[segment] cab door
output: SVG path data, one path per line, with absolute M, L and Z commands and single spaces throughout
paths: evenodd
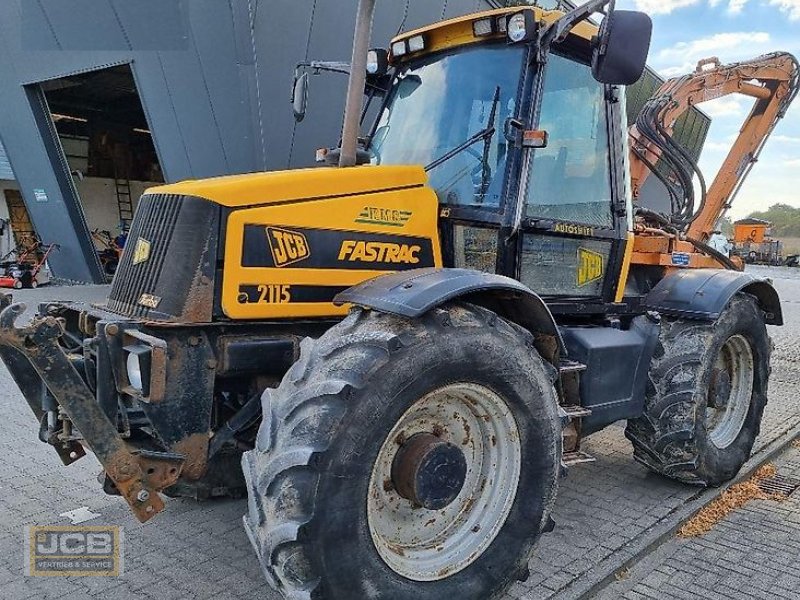
M 610 88 L 597 82 L 593 77 L 589 66 L 565 56 L 553 54 L 549 58 L 543 77 L 536 129 L 548 131 L 548 145 L 531 152 L 523 169 L 521 234 L 517 246 L 516 277 L 540 295 L 556 302 L 560 299 L 601 305 L 614 301 L 623 270 L 623 258 L 628 235 L 629 196 L 625 182 L 625 144 L 627 133 L 621 126 L 624 109 L 624 92 L 619 88 Z

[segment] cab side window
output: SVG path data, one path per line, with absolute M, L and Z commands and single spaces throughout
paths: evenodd
M 607 120 L 603 86 L 594 79 L 588 66 L 557 55 L 551 55 L 545 77 L 539 124 L 538 128 L 548 131 L 549 139 L 547 148 L 536 150 L 532 163 L 527 193 L 526 213 L 528 217 L 580 223 L 598 227 L 613 227 Z

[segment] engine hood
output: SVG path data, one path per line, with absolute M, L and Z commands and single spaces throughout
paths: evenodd
M 316 200 L 338 196 L 348 196 L 421 186 L 427 182 L 427 176 L 421 166 L 361 166 L 349 168 L 315 168 L 245 174 L 197 180 L 189 180 L 148 189 L 145 195 L 171 195 L 192 196 L 205 199 L 220 205 L 233 208 L 278 203 Z

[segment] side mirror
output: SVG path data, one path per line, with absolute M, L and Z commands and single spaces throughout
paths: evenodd
M 623 10 L 611 10 L 602 23 L 594 44 L 592 59 L 592 74 L 598 82 L 611 85 L 630 85 L 637 82 L 643 74 L 650 45 L 652 30 L 652 22 L 649 16 L 642 12 Z
M 415 74 L 409 74 L 402 78 L 398 84 L 396 93 L 399 98 L 405 99 L 412 95 L 422 84 L 422 80 L 420 76 Z
M 304 119 L 306 112 L 308 96 L 308 86 L 309 76 L 307 72 L 295 78 L 292 93 L 292 102 L 295 121 L 299 123 Z

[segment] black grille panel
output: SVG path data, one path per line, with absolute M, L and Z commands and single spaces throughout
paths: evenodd
M 192 287 L 202 280 L 206 288 L 213 277 L 215 265 L 219 206 L 202 199 L 177 195 L 151 194 L 140 199 L 120 264 L 114 278 L 108 304 L 108 310 L 127 316 L 163 320 L 173 320 L 181 317 L 186 310 L 187 299 L 193 292 Z M 135 250 L 139 239 L 150 243 L 150 250 L 148 259 L 134 264 Z M 158 298 L 158 305 L 154 308 L 139 303 L 144 293 Z
M 182 197 L 173 195 L 166 196 L 144 196 L 140 200 L 128 239 L 127 246 L 113 281 L 109 302 L 109 309 L 130 316 L 145 316 L 149 309 L 137 303 L 143 293 L 151 293 L 162 272 L 165 265 L 164 255 L 167 249 L 167 242 L 172 236 L 179 217 Z M 134 252 L 137 242 L 140 238 L 151 243 L 150 257 L 145 261 L 137 265 L 133 264 Z

